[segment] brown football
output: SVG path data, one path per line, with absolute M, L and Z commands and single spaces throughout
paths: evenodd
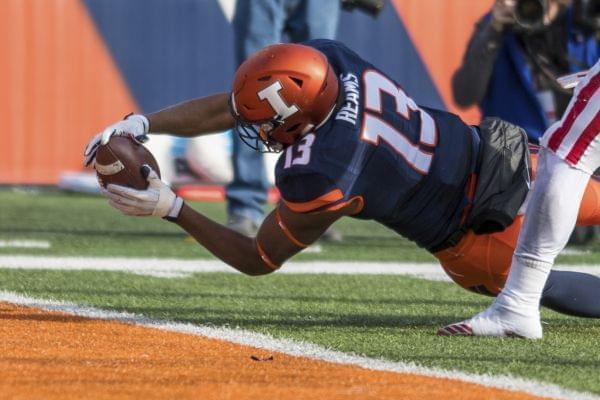
M 149 150 L 129 137 L 125 136 L 113 136 L 106 145 L 100 145 L 96 155 L 95 169 L 99 183 L 104 187 L 109 184 L 113 184 L 130 187 L 140 190 L 146 189 L 148 185 L 147 181 L 141 173 L 141 167 L 145 164 L 149 164 L 160 177 L 160 171 L 157 162 Z

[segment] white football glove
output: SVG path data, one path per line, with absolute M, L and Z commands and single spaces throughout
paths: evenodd
M 106 145 L 112 136 L 129 136 L 139 143 L 143 143 L 148 140 L 149 122 L 145 116 L 140 114 L 130 114 L 120 121 L 107 127 L 101 132 L 94 136 L 92 140 L 87 145 L 84 151 L 84 155 L 85 159 L 84 164 L 86 167 L 91 165 L 95 159 L 96 153 L 99 145 Z
M 183 199 L 177 196 L 168 185 L 161 181 L 156 172 L 147 164 L 142 167 L 142 173 L 147 176 L 147 180 L 149 184 L 147 190 L 138 190 L 118 185 L 109 184 L 106 189 L 101 188 L 102 193 L 109 199 L 109 204 L 119 210 L 125 215 L 138 216 L 148 216 L 153 215 L 173 221 L 178 217 L 183 205 Z

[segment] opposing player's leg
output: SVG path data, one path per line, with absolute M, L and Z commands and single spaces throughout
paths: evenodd
M 565 271 L 551 270 L 542 293 L 541 301 L 541 305 L 557 312 L 567 315 L 588 318 L 600 318 L 600 277 L 594 275 L 573 271 Z M 473 331 L 473 325 L 467 321 L 449 325 L 442 328 L 438 331 L 438 335 L 449 336 L 469 336 L 476 335 L 478 331 Z M 510 332 L 503 331 L 502 336 L 511 336 Z M 479 292 L 483 294 L 490 294 L 492 293 Z
M 434 254 L 449 277 L 462 287 L 473 292 L 487 295 L 496 296 L 505 285 L 520 232 L 523 225 L 523 216 L 519 215 L 510 226 L 503 231 L 484 235 L 476 235 L 470 230 L 456 246 L 447 249 Z M 590 180 L 585 190 L 577 218 L 577 225 L 600 225 L 600 182 L 595 178 Z M 538 157 L 536 153 L 532 158 L 533 176 L 537 175 Z
M 540 297 L 555 258 L 564 247 L 576 222 L 578 208 L 571 205 L 579 205 L 589 178 L 587 173 L 572 167 L 552 153 L 545 150 L 540 158 L 539 171 L 527 210 L 524 223 L 513 259 L 508 279 L 503 290 L 489 309 L 477 315 L 468 321 L 442 328 L 439 334 L 455 334 L 454 330 L 459 329 L 474 335 L 497 336 L 519 336 L 529 338 L 542 338 L 542 329 L 539 316 L 539 307 Z
M 519 216 L 507 229 L 502 232 L 484 235 L 474 235 L 471 231 L 454 247 L 435 254 L 448 276 L 463 288 L 476 293 L 492 296 L 498 295 L 505 284 L 510 268 L 512 257 L 523 222 L 523 217 Z M 600 277 L 588 274 L 572 271 L 551 271 L 549 278 L 543 290 L 541 304 L 555 311 L 572 316 L 600 318 Z M 585 192 L 582 204 L 587 203 L 587 210 L 580 210 L 578 220 L 590 224 L 597 224 L 596 216 L 600 208 L 600 204 L 595 196 L 589 194 L 594 193 L 593 186 L 599 183 L 591 181 Z
M 546 148 L 541 157 L 538 175 L 527 210 L 523 229 L 520 235 L 507 282 L 504 289 L 490 308 L 468 320 L 442 328 L 440 334 L 452 335 L 517 336 L 535 339 L 543 337 L 539 316 L 539 303 L 547 278 L 556 256 L 564 247 L 575 224 L 580 203 L 591 173 L 600 165 L 600 87 L 600 62 L 598 62 L 576 89 L 575 94 L 563 118 L 545 134 L 542 143 Z

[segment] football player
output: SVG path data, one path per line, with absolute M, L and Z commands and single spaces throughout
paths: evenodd
M 589 185 L 590 177 L 600 165 L 600 60 L 578 84 L 563 118 L 546 131 L 541 142 L 543 147 L 540 162 L 539 174 L 528 205 L 523 228 L 513 257 L 508 280 L 504 289 L 489 308 L 469 320 L 447 326 L 439 330 L 442 335 L 516 336 L 533 339 L 541 338 L 543 333 L 540 321 L 539 306 L 549 275 L 551 280 L 555 272 L 551 270 L 555 258 L 565 246 L 576 222 L 579 205 L 586 202 L 586 189 Z M 595 302 L 600 303 L 596 297 Z
M 222 93 L 181 103 L 149 115 L 133 115 L 107 128 L 90 142 L 85 152 L 87 165 L 92 163 L 99 143 L 106 143 L 112 135 L 131 135 L 141 141 L 148 132 L 166 132 L 187 137 L 234 128 L 247 144 L 259 151 L 281 151 L 276 168 L 276 184 L 283 200 L 265 220 L 255 238 L 246 237 L 213 221 L 189 207 L 147 166 L 142 168 L 149 182 L 148 190 L 138 190 L 110 184 L 104 192 L 111 205 L 128 215 L 154 215 L 175 222 L 218 258 L 245 274 L 260 275 L 274 272 L 287 260 L 317 240 L 333 222 L 345 216 L 378 221 L 437 256 L 450 276 L 466 288 L 495 295 L 503 286 L 521 221 L 517 216 L 529 189 L 529 156 L 524 130 L 499 120 L 487 120 L 479 127 L 469 126 L 452 113 L 419 106 L 388 76 L 339 42 L 326 40 L 315 40 L 300 44 L 281 44 L 268 47 L 254 54 L 241 65 L 236 74 L 231 93 Z M 583 304 L 590 285 L 597 293 L 600 288 L 600 279 L 589 275 L 571 272 L 550 281 L 555 287 L 547 292 L 549 306 L 571 314 L 600 317 L 600 306 L 594 301 Z M 584 223 L 600 223 L 599 185 L 591 185 L 592 212 L 581 218 Z M 576 301 L 568 294 L 575 292 L 581 297 Z

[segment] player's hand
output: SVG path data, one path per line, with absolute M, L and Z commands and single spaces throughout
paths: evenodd
M 498 31 L 502 31 L 507 25 L 513 25 L 515 22 L 514 12 L 516 4 L 516 0 L 496 0 L 492 9 L 492 16 L 491 23 L 494 28 Z
M 169 186 L 160 180 L 156 172 L 148 165 L 142 166 L 142 172 L 146 177 L 149 184 L 147 190 L 140 190 L 112 184 L 107 185 L 107 189 L 101 188 L 102 192 L 109 200 L 109 204 L 126 215 L 137 216 L 148 216 L 153 215 L 172 220 L 178 217 L 183 205 L 183 200 L 175 194 Z
M 97 150 L 100 145 L 105 145 L 110 140 L 111 136 L 130 136 L 139 143 L 145 143 L 148 139 L 147 134 L 149 130 L 149 121 L 145 116 L 138 114 L 130 114 L 122 120 L 109 126 L 95 136 L 87 145 L 84 151 L 84 155 L 85 159 L 84 164 L 86 167 L 91 165 L 95 158 Z

